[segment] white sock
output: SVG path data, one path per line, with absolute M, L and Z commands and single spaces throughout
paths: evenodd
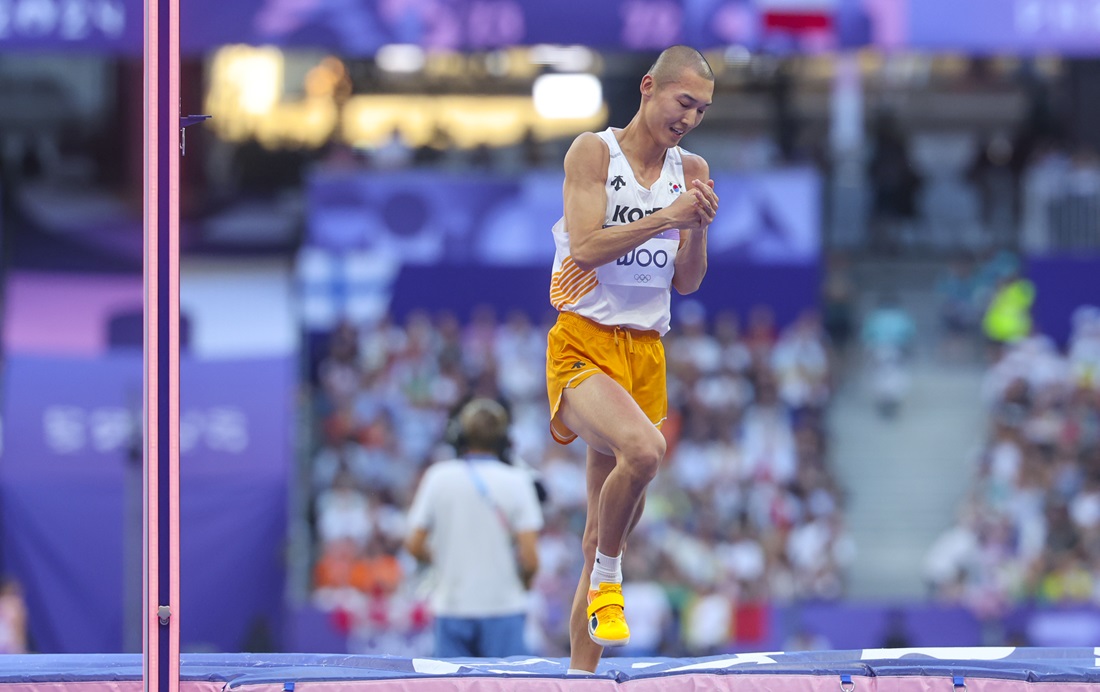
M 580 675 L 594 675 L 594 673 L 586 670 L 573 668 L 569 668 L 567 671 L 567 675 L 571 676 Z
M 606 556 L 597 550 L 590 581 L 590 586 L 593 590 L 597 589 L 600 582 L 609 582 L 620 583 L 623 581 L 621 567 L 621 552 L 618 556 L 612 557 Z

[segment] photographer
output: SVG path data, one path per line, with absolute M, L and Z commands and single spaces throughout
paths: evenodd
M 435 567 L 430 603 L 435 619 L 435 656 L 440 657 L 503 657 L 526 654 L 523 639 L 527 591 L 538 569 L 537 536 L 544 523 L 532 475 L 503 461 L 501 451 L 507 448 L 508 414 L 499 402 L 483 398 L 470 401 L 457 414 L 461 457 L 435 463 L 425 473 L 409 511 L 410 532 L 405 547 L 416 558 Z

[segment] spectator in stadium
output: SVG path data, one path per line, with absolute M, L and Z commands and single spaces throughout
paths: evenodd
M 369 505 L 367 497 L 357 485 L 350 471 L 341 469 L 337 474 L 332 487 L 322 492 L 317 499 L 316 528 L 323 545 L 346 539 L 360 547 L 364 547 L 372 533 L 369 514 Z
M 721 352 L 722 368 L 730 373 L 743 375 L 752 367 L 752 355 L 749 348 L 742 339 L 739 320 L 736 312 L 725 310 L 716 315 L 713 326 L 714 335 Z
M 777 377 L 780 398 L 796 413 L 808 409 L 817 409 L 828 400 L 829 357 L 824 344 L 823 333 L 819 316 L 814 311 L 806 311 L 798 317 L 794 324 L 783 331 L 772 353 L 771 364 Z
M 869 180 L 873 181 L 874 189 L 872 216 L 872 244 L 878 250 L 893 253 L 898 253 L 902 226 L 917 216 L 916 202 L 921 180 L 911 159 L 907 140 L 898 118 L 893 112 L 885 111 L 880 113 L 875 126 L 872 155 L 868 165 Z
M 744 342 L 755 362 L 765 362 L 775 345 L 777 337 L 776 319 L 774 311 L 769 305 L 756 305 L 750 310 Z
M 832 346 L 839 353 L 843 353 L 855 329 L 855 305 L 856 289 L 847 258 L 840 254 L 833 254 L 827 259 L 826 272 L 822 290 L 823 312 L 822 320 L 824 329 Z
M 797 470 L 794 429 L 789 409 L 779 398 L 776 377 L 771 371 L 762 371 L 757 378 L 756 399 L 745 411 L 742 422 L 741 441 L 742 465 L 741 470 L 743 478 L 758 483 L 785 484 L 793 480 Z
M 333 409 L 346 408 L 354 397 L 362 379 L 359 365 L 358 338 L 355 327 L 347 322 L 343 322 L 332 332 L 327 354 L 318 367 L 318 377 L 322 391 Z
M 982 323 L 983 331 L 991 344 L 997 351 L 1030 335 L 1032 330 L 1031 307 L 1035 299 L 1035 288 L 1032 282 L 1015 273 L 1003 279 L 995 291 L 983 317 Z
M 1100 384 L 1100 309 L 1095 306 L 1082 306 L 1073 313 L 1073 330 L 1070 340 L 1068 359 L 1074 381 L 1081 386 L 1094 387 Z
M 970 356 L 969 337 L 974 334 L 979 314 L 979 308 L 972 268 L 969 262 L 959 259 L 952 263 L 946 272 L 936 281 L 936 293 L 939 300 L 939 314 L 942 331 L 941 352 L 947 360 L 958 361 Z
M 508 436 L 508 413 L 499 402 L 479 397 L 462 407 L 456 420 L 461 432 L 461 458 L 434 463 L 424 474 L 408 515 L 410 531 L 405 547 L 416 559 L 433 565 L 436 571 L 430 602 L 435 619 L 435 655 L 441 657 L 503 657 L 525 654 L 524 635 L 527 592 L 538 569 L 537 540 L 544 521 L 531 475 L 504 462 L 500 457 Z
M 905 368 L 916 334 L 916 327 L 911 317 L 901 306 L 897 296 L 887 294 L 881 298 L 879 304 L 865 319 L 862 330 L 863 346 L 872 358 L 874 365 L 874 392 L 877 409 L 885 417 L 891 417 L 896 414 L 908 388 L 908 374 Z

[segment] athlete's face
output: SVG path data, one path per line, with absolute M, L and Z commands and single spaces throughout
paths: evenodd
M 689 69 L 684 69 L 679 78 L 658 86 L 649 75 L 643 78 L 642 91 L 646 99 L 647 114 L 646 119 L 650 129 L 656 139 L 667 147 L 677 146 L 685 135 L 699 125 L 713 98 L 714 83 Z

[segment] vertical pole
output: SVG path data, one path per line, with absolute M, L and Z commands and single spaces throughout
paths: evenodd
M 144 689 L 148 692 L 179 692 L 179 201 L 179 0 L 145 0 L 144 97 L 144 234 L 145 240 L 144 273 L 145 338 L 144 349 L 144 511 L 143 666 Z

